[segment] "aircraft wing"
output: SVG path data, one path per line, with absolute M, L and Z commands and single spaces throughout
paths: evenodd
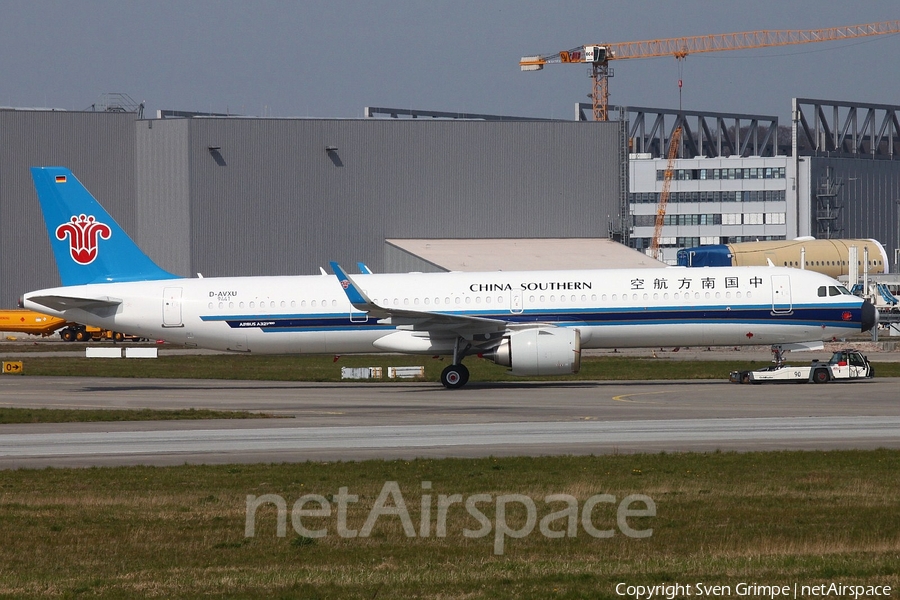
M 118 306 L 122 303 L 121 299 L 109 297 L 90 298 L 55 295 L 47 295 L 45 296 L 30 296 L 26 299 L 30 301 L 60 312 L 73 309 L 81 309 L 87 311 L 94 311 L 101 308 L 110 308 Z
M 383 307 L 371 300 L 340 266 L 334 261 L 330 265 L 353 307 L 360 311 L 365 312 L 370 316 L 399 327 L 406 326 L 411 329 L 435 332 L 444 331 L 457 333 L 465 337 L 479 333 L 493 333 L 505 331 L 511 328 L 511 324 L 505 320 L 465 315 L 438 313 L 426 311 L 416 311 Z M 529 323 L 528 327 L 535 326 Z

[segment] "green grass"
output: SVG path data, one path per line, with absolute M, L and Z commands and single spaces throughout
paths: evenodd
M 0 424 L 45 423 L 89 422 L 148 421 L 186 420 L 201 419 L 237 419 L 270 418 L 271 415 L 246 411 L 221 411 L 202 409 L 153 410 L 149 409 L 44 409 L 0 407 Z
M 584 457 L 502 458 L 249 465 L 20 470 L 3 472 L 0 481 L 0 596 L 77 598 L 190 597 L 237 598 L 424 598 L 460 599 L 501 598 L 616 598 L 615 584 L 695 583 L 734 585 L 742 581 L 773 585 L 833 583 L 900 586 L 900 450 L 871 451 L 679 454 Z M 544 504 L 547 494 L 571 494 L 582 507 L 588 496 L 611 493 L 618 501 L 630 494 L 646 494 L 656 503 L 657 516 L 629 519 L 635 529 L 653 528 L 649 539 L 632 539 L 617 532 L 608 540 L 586 536 L 579 520 L 576 538 L 547 539 L 536 530 L 522 539 L 506 539 L 504 555 L 493 554 L 493 536 L 467 539 L 462 532 L 480 526 L 458 503 L 448 511 L 446 537 L 435 536 L 436 496 L 488 494 L 492 501 L 478 505 L 493 525 L 497 496 L 520 493 L 535 500 L 538 520 L 563 506 Z M 342 486 L 360 499 L 348 506 L 347 527 L 359 531 L 386 481 L 397 481 L 416 531 L 421 527 L 421 497 L 431 495 L 431 535 L 406 537 L 398 516 L 381 516 L 368 538 L 341 538 L 336 533 L 336 505 L 331 517 L 303 517 L 305 527 L 327 529 L 323 538 L 295 534 L 288 516 L 286 537 L 276 536 L 276 512 L 271 504 L 258 510 L 255 537 L 245 537 L 246 495 L 277 494 L 285 499 L 288 511 L 303 494 L 318 494 L 333 501 Z M 615 504 L 598 504 L 592 515 L 597 528 L 616 528 Z M 524 509 L 511 505 L 507 522 L 516 529 L 524 524 Z
M 43 356 L 30 356 L 23 359 L 25 376 L 153 377 L 164 378 L 196 378 L 294 381 L 340 381 L 341 367 L 381 366 L 385 368 L 383 381 L 397 382 L 387 378 L 387 366 L 425 365 L 427 381 L 438 382 L 441 370 L 450 363 L 445 359 L 441 360 L 426 356 L 418 357 L 387 355 L 342 356 L 336 363 L 332 356 L 306 355 L 200 355 L 160 357 L 154 360 L 113 360 Z M 737 360 L 727 361 L 698 361 L 604 356 L 583 358 L 581 371 L 577 375 L 539 378 L 524 378 L 508 375 L 505 368 L 476 357 L 469 357 L 464 364 L 471 370 L 471 381 L 520 381 L 524 379 L 567 380 L 727 379 L 730 371 L 752 369 L 770 365 L 768 361 Z M 879 377 L 900 377 L 900 363 L 877 363 L 876 372 Z

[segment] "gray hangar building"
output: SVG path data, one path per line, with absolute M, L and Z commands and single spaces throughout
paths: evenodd
M 60 284 L 28 167 L 48 165 L 68 166 L 131 236 L 163 268 L 183 276 L 293 275 L 314 274 L 334 259 L 352 271 L 359 260 L 375 271 L 438 270 L 389 240 L 492 238 L 606 238 L 623 229 L 627 188 L 624 123 L 512 119 L 291 119 L 206 116 L 142 119 L 136 113 L 0 109 L 0 306 L 13 307 L 23 292 Z

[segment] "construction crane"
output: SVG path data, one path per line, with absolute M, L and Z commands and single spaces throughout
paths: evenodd
M 611 60 L 635 59 L 668 56 L 682 59 L 690 54 L 747 49 L 842 40 L 900 32 L 900 20 L 821 29 L 801 30 L 767 30 L 607 44 L 590 44 L 549 55 L 527 56 L 519 60 L 522 71 L 539 71 L 547 64 L 575 63 L 591 65 L 593 113 L 595 121 L 608 121 L 608 80 L 613 74 L 609 66 Z
M 683 127 L 679 126 L 675 128 L 670 139 L 667 167 L 664 173 L 664 180 L 657 207 L 654 234 L 651 241 L 651 256 L 656 259 L 661 261 L 663 260 L 660 246 L 661 235 L 664 224 L 671 182 L 674 171 L 674 165 L 678 152 L 678 147 Z

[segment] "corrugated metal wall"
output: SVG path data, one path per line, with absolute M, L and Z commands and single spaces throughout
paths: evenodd
M 131 235 L 141 248 L 163 268 L 177 274 L 194 275 L 191 269 L 190 163 L 189 122 L 185 119 L 176 119 L 168 121 L 150 120 L 135 122 L 136 138 L 135 188 L 136 206 L 136 227 Z
M 832 167 L 835 179 L 840 178 L 842 185 L 835 200 L 841 207 L 838 220 L 841 230 L 839 238 L 874 238 L 881 242 L 887 253 L 894 272 L 898 271 L 895 261 L 895 249 L 900 247 L 900 206 L 896 203 L 900 196 L 900 169 L 897 161 L 877 160 L 858 158 L 834 158 L 812 157 L 805 160 L 811 161 L 811 188 L 813 194 L 811 212 L 812 221 L 811 230 L 814 236 L 816 231 L 816 209 L 814 196 L 817 185 L 826 175 L 826 167 Z
M 190 120 L 191 265 L 206 275 L 315 273 L 331 259 L 350 264 L 363 259 L 375 270 L 385 270 L 383 240 L 392 237 L 606 237 L 609 220 L 618 222 L 618 123 L 349 120 L 275 120 L 195 118 Z
M 134 199 L 134 136 L 135 114 L 50 111 L 0 110 L 0 307 L 12 307 L 24 292 L 60 284 L 29 170 L 31 166 L 61 165 L 70 167 L 126 230 L 133 230 L 135 224 Z
M 207 276 L 315 273 L 331 259 L 353 266 L 360 259 L 379 272 L 393 268 L 383 249 L 385 238 L 606 237 L 609 221 L 618 222 L 618 123 L 203 118 L 136 121 L 132 114 L 0 110 L 0 304 L 11 307 L 23 292 L 59 284 L 28 168 L 33 165 L 68 165 L 146 252 L 164 268 L 185 276 L 201 272 Z

